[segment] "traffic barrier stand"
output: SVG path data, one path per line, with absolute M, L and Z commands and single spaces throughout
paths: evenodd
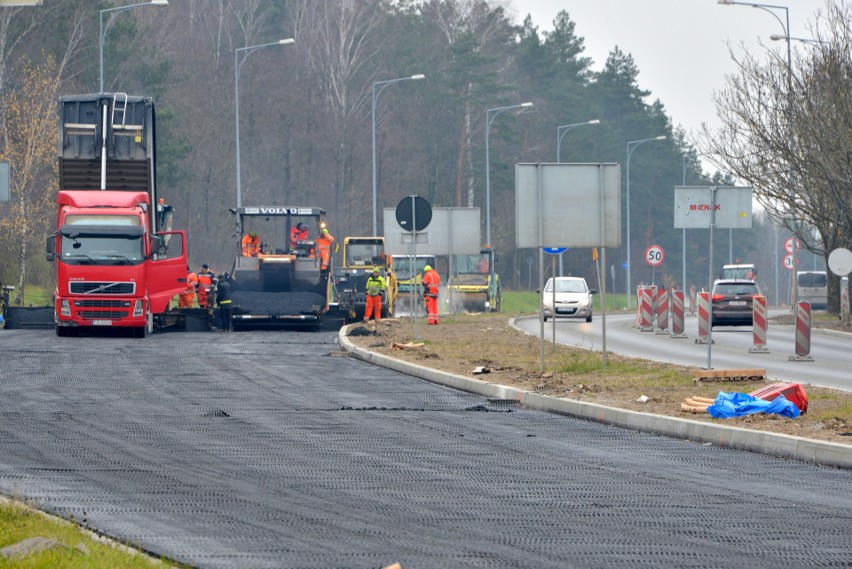
M 709 335 L 710 331 L 710 294 L 707 292 L 699 292 L 697 295 L 698 332 L 698 338 L 695 339 L 695 343 L 700 344 L 706 344 L 710 343 Z
M 788 357 L 788 361 L 798 361 L 811 362 L 815 360 L 809 355 L 810 349 L 811 315 L 811 304 L 806 301 L 801 301 L 797 304 L 796 317 L 795 347 L 796 355 Z
M 642 306 L 642 298 L 644 287 L 644 285 L 638 285 L 637 288 L 637 305 L 635 321 L 635 327 L 640 328 L 642 319 L 641 320 Z
M 652 329 L 656 327 L 657 316 L 658 298 L 658 286 L 653 284 L 646 288 L 650 291 L 651 307 L 650 311 L 651 317 L 651 325 Z
M 753 298 L 753 347 L 749 349 L 749 353 L 771 353 L 766 347 L 767 341 L 767 298 L 762 295 L 758 295 Z
M 661 335 L 665 335 L 669 334 L 669 293 L 664 289 L 660 289 L 658 293 L 657 314 L 657 329 L 656 334 Z
M 671 338 L 686 338 L 684 320 L 684 292 L 676 289 L 672 291 L 672 331 Z
M 691 316 L 696 316 L 696 290 L 694 285 L 690 285 L 690 312 Z
M 640 320 L 639 325 L 640 331 L 646 332 L 653 331 L 652 314 L 652 306 L 651 289 L 647 287 L 641 289 L 640 312 Z

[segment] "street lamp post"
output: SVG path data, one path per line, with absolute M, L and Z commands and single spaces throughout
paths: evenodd
M 520 104 L 508 106 L 486 109 L 486 208 L 486 245 L 490 247 L 491 245 L 490 185 L 490 127 L 493 121 L 498 115 L 507 110 L 518 109 L 525 109 L 533 106 L 533 102 L 525 102 Z
M 595 125 L 600 124 L 600 120 L 595 119 L 589 121 L 564 125 L 557 127 L 557 144 L 556 148 L 557 158 L 557 163 L 561 163 L 561 142 L 566 133 L 574 128 L 585 125 Z M 559 276 L 563 276 L 563 262 L 564 252 L 559 254 Z
M 234 81 L 235 95 L 235 144 L 236 166 L 236 189 L 237 207 L 241 207 L 241 194 L 240 139 L 239 92 L 239 79 L 241 66 L 250 53 L 262 48 L 279 45 L 289 45 L 294 43 L 294 38 L 289 38 L 277 41 L 240 48 L 235 49 L 235 77 Z M 241 58 L 239 52 L 245 52 Z
M 372 228 L 374 237 L 378 235 L 377 230 L 377 170 L 376 147 L 376 115 L 377 101 L 378 97 L 384 88 L 391 84 L 411 80 L 420 80 L 425 79 L 425 75 L 421 74 L 417 74 L 411 76 L 376 82 L 372 82 L 372 108 L 371 113 L 372 131 Z M 375 88 L 379 86 L 378 92 Z
M 157 6 L 168 5 L 168 0 L 151 0 L 148 2 L 140 3 L 111 8 L 103 9 L 99 11 L 99 93 L 102 93 L 104 88 L 103 83 L 103 49 L 105 34 L 109 25 L 118 13 L 142 6 Z M 104 25 L 103 16 L 106 13 L 113 13 L 107 21 L 106 25 Z
M 666 136 L 660 136 L 656 137 L 631 141 L 627 141 L 626 164 L 626 184 L 627 188 L 626 199 L 627 257 L 627 308 L 631 309 L 631 276 L 632 270 L 630 228 L 630 158 L 635 148 L 644 143 L 657 140 L 666 140 Z
M 588 125 L 595 125 L 600 124 L 600 120 L 597 119 L 584 122 L 565 125 L 557 127 L 557 163 L 561 163 L 561 141 L 567 132 L 579 126 Z
M 785 6 L 745 2 L 740 2 L 733 0 L 717 0 L 717 4 L 728 5 L 743 5 L 759 9 L 770 14 L 777 20 L 784 30 L 783 36 L 771 37 L 773 39 L 785 39 L 787 46 L 787 86 L 788 120 L 792 119 L 792 72 L 791 43 L 790 28 L 789 8 Z M 795 229 L 795 209 L 793 206 L 792 210 L 793 234 L 793 250 L 791 254 L 792 266 L 792 292 L 791 307 L 794 312 L 798 303 L 797 253 L 795 245 L 797 241 Z M 790 166 L 789 179 L 790 190 L 793 194 L 793 200 L 795 203 L 795 194 L 793 184 L 792 162 Z M 784 22 L 773 10 L 784 10 L 785 16 Z M 791 132 L 789 144 L 792 152 L 794 143 Z

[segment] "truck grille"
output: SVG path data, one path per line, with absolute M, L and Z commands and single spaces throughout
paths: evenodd
M 79 314 L 80 317 L 87 320 L 102 319 L 106 319 L 115 320 L 127 317 L 128 313 L 127 311 L 81 311 Z
M 131 304 L 130 301 L 124 300 L 74 300 L 74 306 L 80 308 L 129 308 Z
M 131 282 L 90 282 L 72 281 L 69 286 L 69 290 L 71 294 L 86 294 L 109 295 L 131 295 L 135 293 L 135 283 Z

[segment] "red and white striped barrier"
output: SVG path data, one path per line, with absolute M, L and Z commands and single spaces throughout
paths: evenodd
M 709 343 L 710 324 L 709 320 L 710 316 L 710 294 L 707 292 L 699 292 L 697 295 L 698 332 L 698 338 L 695 339 L 695 343 L 701 344 L 705 344 Z
M 635 321 L 635 325 L 637 328 L 641 327 L 642 300 L 642 299 L 644 285 L 638 285 L 636 295 L 637 305 Z
M 762 295 L 758 295 L 753 298 L 753 347 L 749 349 L 749 353 L 770 353 L 766 347 L 767 341 L 767 298 Z
M 690 314 L 694 316 L 696 313 L 696 290 L 694 285 L 691 285 L 690 288 Z
M 652 293 L 651 288 L 647 287 L 641 288 L 640 301 L 640 316 L 639 327 L 640 331 L 653 331 Z
M 684 311 L 684 291 L 676 289 L 672 291 L 672 333 L 670 337 L 675 338 L 685 338 Z
M 789 361 L 815 361 L 809 354 L 810 349 L 811 315 L 811 304 L 806 301 L 801 301 L 797 304 L 796 317 L 796 326 L 795 347 L 796 355 L 788 358 Z
M 664 289 L 660 289 L 658 293 L 657 314 L 657 334 L 661 335 L 670 333 L 668 330 L 669 326 L 669 293 Z

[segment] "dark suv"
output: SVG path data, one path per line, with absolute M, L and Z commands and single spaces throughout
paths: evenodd
M 712 294 L 712 307 L 711 326 L 753 326 L 753 297 L 762 294 L 756 282 L 749 280 L 741 280 L 717 280 L 714 284 Z

